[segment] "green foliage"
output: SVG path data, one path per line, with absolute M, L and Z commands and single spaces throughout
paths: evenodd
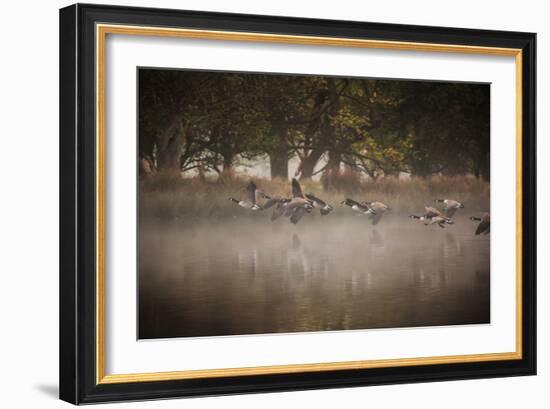
M 475 84 L 305 76 L 140 69 L 139 74 L 139 138 L 140 156 L 149 158 L 160 170 L 176 166 L 176 172 L 197 169 L 202 173 L 210 169 L 220 174 L 231 171 L 237 158 L 253 159 L 267 154 L 278 167 L 272 170 L 272 177 L 288 177 L 281 163 L 296 155 L 301 161 L 300 170 L 302 181 L 311 178 L 318 163 L 325 157 L 327 164 L 322 170 L 325 187 L 335 185 L 331 180 L 342 174 L 343 164 L 349 172 L 364 173 L 374 179 L 403 172 L 422 177 L 438 174 L 450 175 L 471 174 L 489 179 L 490 87 L 486 84 Z

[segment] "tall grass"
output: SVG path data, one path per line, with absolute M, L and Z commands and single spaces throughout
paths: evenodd
M 341 181 L 340 188 L 323 191 L 321 183 L 314 181 L 301 181 L 303 192 L 310 192 L 331 204 L 335 209 L 334 214 L 349 214 L 349 210 L 339 204 L 346 196 L 359 201 L 382 201 L 391 207 L 394 213 L 421 213 L 424 206 L 435 206 L 434 199 L 450 198 L 463 202 L 470 212 L 489 211 L 490 184 L 471 176 L 435 176 L 426 179 L 416 178 L 404 179 L 388 177 L 374 181 Z M 197 178 L 183 178 L 157 175 L 156 177 L 140 181 L 139 190 L 140 218 L 144 221 L 150 219 L 176 219 L 186 222 L 192 222 L 210 219 L 218 220 L 250 213 L 227 200 L 231 196 L 238 198 L 244 196 L 244 188 L 251 178 L 236 177 L 231 175 L 223 176 L 215 180 L 201 180 Z M 290 181 L 279 179 L 272 180 L 252 178 L 259 188 L 274 196 L 290 197 Z

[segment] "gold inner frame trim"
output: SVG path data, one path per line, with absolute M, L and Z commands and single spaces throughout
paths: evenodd
M 287 35 L 245 32 L 171 28 L 106 24 L 96 24 L 96 31 L 96 201 L 96 380 L 97 384 L 106 384 L 193 379 L 274 374 L 284 374 L 356 369 L 378 368 L 510 360 L 522 359 L 522 53 L 521 49 L 443 44 L 422 43 L 327 37 Z M 232 41 L 363 48 L 423 52 L 461 53 L 515 57 L 516 73 L 516 253 L 516 349 L 511 352 L 373 360 L 249 367 L 124 374 L 105 374 L 105 168 L 105 44 L 107 34 L 145 36 Z

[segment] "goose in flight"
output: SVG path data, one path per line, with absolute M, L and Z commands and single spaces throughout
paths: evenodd
M 270 195 L 269 195 L 264 191 L 256 188 L 255 193 L 256 201 L 259 201 L 259 199 L 264 199 L 268 200 L 272 198 Z
M 369 214 L 372 221 L 372 224 L 375 225 L 379 223 L 382 218 L 382 217 L 386 212 L 391 210 L 391 208 L 385 204 L 381 202 L 377 201 L 369 202 L 363 201 L 362 204 L 367 206 L 373 213 Z
M 454 224 L 450 217 L 444 216 L 440 211 L 433 207 L 429 206 L 424 206 L 424 213 L 422 216 L 412 215 L 409 216 L 410 218 L 419 220 L 424 222 L 425 225 L 437 224 L 439 227 L 444 228 L 444 224 Z
M 488 213 L 484 213 L 482 217 L 476 217 L 474 216 L 470 217 L 471 220 L 480 222 L 476 229 L 475 233 L 476 235 L 480 235 L 481 234 L 486 235 L 490 233 L 490 214 Z
M 429 206 L 425 206 L 424 209 L 424 213 L 422 216 L 412 215 L 408 216 L 413 219 L 417 219 L 426 222 L 430 220 L 435 217 L 444 217 L 442 213 L 440 211 L 433 207 Z
M 292 194 L 293 198 L 288 202 L 284 205 L 284 209 L 283 213 L 285 217 L 289 217 L 292 224 L 297 224 L 304 214 L 311 212 L 313 208 L 313 204 L 310 200 L 305 198 L 300 185 L 297 179 L 293 178 L 291 184 L 292 190 Z
M 450 218 L 443 216 L 438 216 L 428 217 L 424 216 L 410 215 L 409 217 L 413 219 L 417 219 L 418 220 L 423 221 L 425 226 L 437 224 L 440 228 L 444 228 L 446 223 L 447 224 L 454 224 L 454 222 Z
M 229 197 L 228 200 L 246 209 L 257 211 L 263 208 L 257 204 L 257 194 L 256 190 L 257 190 L 256 184 L 251 180 L 245 189 L 246 193 L 245 194 L 245 198 L 242 200 L 235 199 L 234 197 Z
M 305 193 L 305 197 L 312 202 L 314 208 L 319 208 L 321 216 L 322 215 L 328 215 L 333 209 L 333 207 L 325 202 L 319 198 L 310 193 Z
M 424 209 L 425 210 L 424 217 L 430 219 L 434 217 L 436 217 L 443 216 L 441 212 L 437 209 L 433 207 L 429 206 L 425 206 Z
M 455 200 L 449 199 L 436 199 L 435 202 L 438 203 L 444 203 L 443 210 L 445 214 L 445 216 L 450 218 L 453 217 L 457 210 L 461 208 L 464 208 L 464 204 L 461 203 Z
M 265 210 L 275 206 L 273 212 L 271 216 L 271 220 L 273 221 L 277 219 L 284 214 L 285 209 L 287 204 L 292 200 L 288 198 L 275 197 L 271 197 L 266 201 L 262 207 Z
M 345 200 L 340 203 L 347 206 L 348 206 L 354 211 L 359 213 L 362 214 L 369 214 L 373 215 L 374 211 L 370 209 L 370 207 L 364 204 L 362 204 L 352 199 L 346 198 Z

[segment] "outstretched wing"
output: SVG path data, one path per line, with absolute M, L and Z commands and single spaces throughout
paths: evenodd
M 297 207 L 290 218 L 291 223 L 296 224 L 297 224 L 304 214 L 307 212 L 305 208 L 301 207 L 298 208 Z
M 282 203 L 278 203 L 273 212 L 271 216 L 271 220 L 273 221 L 277 219 L 283 215 L 285 211 L 285 205 Z
M 298 198 L 304 198 L 304 196 L 300 185 L 297 179 L 293 178 L 292 181 L 292 194 L 294 198 L 300 197 Z
M 257 188 L 255 192 L 256 198 L 256 200 L 261 199 L 271 199 L 271 196 L 267 194 L 267 193 L 262 190 L 258 189 Z
M 262 207 L 264 209 L 268 209 L 278 203 L 281 203 L 281 199 L 279 198 L 271 198 L 267 200 Z
M 382 211 L 377 213 L 374 213 L 371 217 L 372 221 L 372 225 L 375 225 L 379 223 L 383 215 Z
M 288 203 L 284 206 L 284 215 L 287 217 L 291 216 L 297 208 L 305 207 L 304 205 L 308 202 L 304 199 L 296 198 L 297 199 L 293 199 Z
M 246 188 L 246 198 L 252 205 L 256 204 L 256 186 L 254 182 L 252 181 L 250 181 Z
M 484 233 L 489 230 L 490 226 L 490 224 L 489 220 L 485 220 L 481 221 L 476 230 L 475 234 L 478 235 Z
M 457 210 L 456 206 L 451 208 L 445 208 L 445 210 L 444 212 L 446 217 L 451 218 L 453 217 Z
M 306 193 L 305 196 L 308 199 L 316 203 L 321 207 L 322 207 L 326 206 L 326 202 L 325 202 L 317 197 L 310 193 Z
M 442 217 L 436 216 L 431 218 L 427 220 L 426 220 L 425 224 L 432 225 L 437 223 L 438 224 L 444 219 L 440 218 Z
M 428 206 L 426 207 L 425 208 L 425 217 L 430 218 L 436 217 L 440 217 L 441 216 L 441 212 L 433 207 Z
M 371 203 L 370 208 L 374 210 L 376 212 L 385 212 L 389 209 L 387 205 L 381 202 L 376 201 Z

